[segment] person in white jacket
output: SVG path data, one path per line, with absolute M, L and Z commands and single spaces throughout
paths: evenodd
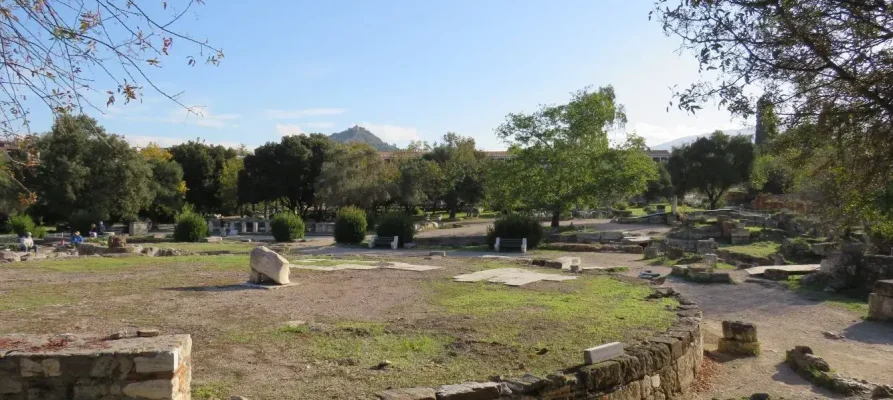
M 19 250 L 25 252 L 32 250 L 36 253 L 37 251 L 37 247 L 34 243 L 31 232 L 26 232 L 23 236 L 19 238 Z

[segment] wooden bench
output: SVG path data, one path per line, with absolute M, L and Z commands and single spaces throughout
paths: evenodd
M 503 238 L 497 237 L 495 242 L 494 249 L 498 252 L 505 248 L 519 249 L 522 253 L 526 253 L 527 249 L 527 238 L 517 239 Z
M 388 246 L 392 249 L 396 250 L 398 248 L 399 238 L 398 236 L 389 237 L 383 236 L 375 236 L 369 243 L 369 248 L 373 248 L 377 246 Z

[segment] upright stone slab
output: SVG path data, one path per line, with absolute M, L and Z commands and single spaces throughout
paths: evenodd
M 869 319 L 881 321 L 893 321 L 893 297 L 886 296 L 876 293 L 872 293 L 869 297 Z
M 280 255 L 264 246 L 258 246 L 253 249 L 250 256 L 250 265 L 251 273 L 249 278 L 249 282 L 254 283 L 268 283 L 271 281 L 277 284 L 285 285 L 290 283 L 289 276 L 289 262 Z
M 141 222 L 131 222 L 128 227 L 128 231 L 131 236 L 143 236 L 148 234 L 148 224 Z
M 718 256 L 715 254 L 704 254 L 703 257 L 704 264 L 711 268 L 715 267 L 718 261 Z

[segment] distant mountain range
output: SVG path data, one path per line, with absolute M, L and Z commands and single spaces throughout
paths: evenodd
M 398 150 L 397 146 L 385 142 L 368 130 L 359 126 L 355 126 L 341 132 L 334 133 L 329 136 L 331 140 L 344 143 L 355 142 L 365 143 L 370 145 L 379 151 L 393 151 Z
M 709 136 L 712 132 L 703 134 L 688 136 L 680 138 L 654 146 L 648 146 L 652 150 L 672 150 L 673 147 L 679 147 L 693 142 L 700 138 Z M 733 136 L 742 135 L 754 135 L 754 128 L 740 128 L 742 129 L 722 130 L 725 134 Z

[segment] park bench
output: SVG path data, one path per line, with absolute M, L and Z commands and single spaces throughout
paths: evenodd
M 527 249 L 527 238 L 517 239 L 503 238 L 497 237 L 494 245 L 494 249 L 499 252 L 503 249 L 519 249 L 522 253 L 526 253 Z
M 369 248 L 373 248 L 377 246 L 388 246 L 392 249 L 396 250 L 398 248 L 399 238 L 398 236 L 389 237 L 383 236 L 374 236 L 372 240 L 369 243 Z

